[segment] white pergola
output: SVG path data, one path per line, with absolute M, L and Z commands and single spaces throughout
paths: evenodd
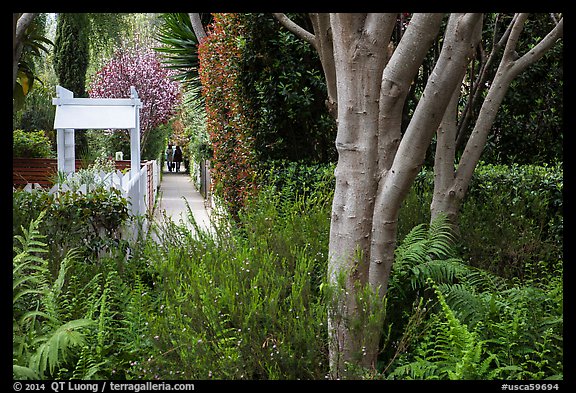
M 140 174 L 140 109 L 142 104 L 134 87 L 130 87 L 130 98 L 120 99 L 90 98 L 75 98 L 72 92 L 60 86 L 56 86 L 56 93 L 57 97 L 52 100 L 56 108 L 54 127 L 57 131 L 57 152 L 58 170 L 68 174 L 75 172 L 75 129 L 126 129 L 130 130 L 131 156 L 131 178 L 135 183 L 134 190 L 140 190 L 139 182 Z M 135 194 L 131 204 L 136 205 L 136 211 L 142 211 L 139 206 L 141 202 L 134 199 L 141 199 Z
M 74 129 L 129 129 L 131 142 L 131 169 L 140 169 L 140 127 L 139 110 L 142 105 L 135 88 L 131 86 L 129 99 L 74 98 L 72 92 L 60 86 L 56 86 L 56 92 L 57 98 L 52 99 L 56 109 L 54 127 L 57 131 L 58 170 L 70 173 L 75 171 Z

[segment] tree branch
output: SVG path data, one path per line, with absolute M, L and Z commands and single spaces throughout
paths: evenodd
M 533 64 L 541 58 L 556 42 L 559 38 L 563 36 L 563 18 L 561 18 L 557 25 L 535 46 L 528 52 L 514 62 L 513 71 L 518 74 L 524 71 L 529 66 Z
M 417 105 L 411 120 L 402 138 L 390 170 L 392 174 L 386 181 L 391 186 L 387 188 L 396 187 L 406 193 L 424 160 L 427 149 L 433 136 L 440 124 L 455 90 L 459 87 L 465 73 L 470 58 L 474 49 L 480 40 L 482 15 L 478 14 L 465 15 L 459 14 L 451 14 L 446 31 L 445 40 L 438 60 Z M 393 199 L 385 199 L 388 203 L 392 201 L 399 205 L 404 195 L 399 194 Z
M 285 27 L 295 35 L 311 44 L 315 49 L 318 49 L 316 45 L 316 40 L 314 35 L 298 25 L 291 20 L 283 13 L 273 13 L 273 16 Z
M 319 55 L 326 82 L 328 99 L 326 101 L 326 107 L 333 118 L 337 120 L 338 114 L 337 97 L 336 74 L 334 58 L 333 41 L 329 14 L 323 13 L 311 13 L 309 15 L 314 31 L 315 48 Z
M 14 48 L 22 41 L 25 32 L 32 22 L 34 18 L 39 14 L 37 13 L 23 13 L 17 20 L 15 27 L 14 25 L 13 48 Z
M 478 162 L 500 105 L 513 79 L 544 55 L 563 34 L 563 19 L 531 50 L 522 57 L 518 59 L 515 49 L 523 25 L 527 16 L 520 14 L 516 20 L 513 27 L 503 56 L 492 84 L 483 103 L 474 128 L 460 160 L 456 176 L 458 183 L 457 187 L 465 192 Z
M 402 116 L 406 98 L 410 91 L 410 86 L 417 74 L 428 51 L 439 31 L 443 16 L 442 14 L 431 14 L 415 13 L 409 25 L 383 71 L 381 85 L 381 91 L 379 101 L 380 106 L 379 131 L 379 168 L 381 172 L 390 167 L 394 158 L 395 150 L 401 138 Z
M 472 118 L 473 111 L 477 106 L 485 90 L 485 83 L 488 76 L 488 72 L 492 69 L 492 65 L 503 46 L 505 45 L 516 20 L 519 14 L 515 14 L 512 20 L 501 38 L 496 43 L 496 35 L 498 20 L 498 15 L 496 18 L 494 25 L 494 33 L 492 49 L 487 59 L 480 68 L 479 74 L 474 84 L 473 94 L 470 95 L 465 106 L 463 119 L 458 126 L 458 129 L 456 135 L 456 148 L 457 150 L 461 148 L 464 142 L 464 138 L 466 137 L 466 130 Z
M 201 21 L 200 14 L 198 13 L 188 13 L 192 26 L 194 32 L 199 44 L 205 37 L 206 39 L 207 35 Z

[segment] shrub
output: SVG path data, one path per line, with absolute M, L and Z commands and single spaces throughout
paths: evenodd
M 334 141 L 336 137 L 336 128 L 335 121 L 328 112 L 325 102 L 327 93 L 321 65 L 317 53 L 312 46 L 305 44 L 292 33 L 281 27 L 277 20 L 270 14 L 247 13 L 242 15 L 243 35 L 240 40 L 242 47 L 240 80 L 249 112 L 254 119 L 254 149 L 259 161 L 286 159 L 293 161 L 328 162 L 336 159 L 336 151 Z M 312 30 L 307 14 L 289 14 L 293 21 Z
M 248 197 L 255 192 L 254 173 L 254 156 L 251 116 L 245 107 L 245 100 L 239 84 L 239 61 L 241 54 L 237 39 L 242 33 L 239 14 L 214 14 L 214 22 L 211 26 L 209 36 L 203 40 L 198 49 L 200 66 L 199 73 L 202 84 L 202 94 L 205 100 L 207 117 L 206 125 L 213 151 L 212 170 L 212 177 L 216 185 L 215 193 L 223 198 L 230 213 L 235 218 Z
M 44 131 L 32 131 L 14 130 L 13 135 L 13 157 L 36 158 L 47 158 L 52 155 L 50 139 L 45 136 Z
M 462 231 L 462 255 L 471 265 L 483 268 L 504 276 L 524 278 L 527 273 L 526 266 L 545 261 L 549 270 L 554 270 L 556 264 L 563 259 L 563 169 L 559 166 L 512 165 L 508 166 L 482 165 L 476 170 L 468 195 L 461 209 L 460 225 L 467 230 Z
M 132 367 L 147 356 L 152 345 L 145 334 L 146 328 L 145 322 L 146 314 L 151 307 L 152 301 L 146 294 L 149 288 L 140 277 L 145 274 L 146 269 L 117 248 L 111 255 L 100 258 L 98 264 L 81 263 L 80 255 L 75 251 L 71 251 L 62 259 L 57 262 L 56 275 L 50 272 L 50 261 L 41 256 L 48 254 L 49 248 L 39 230 L 45 216 L 44 211 L 14 238 L 13 280 L 13 376 L 17 379 L 74 379 L 78 380 L 97 379 L 130 379 Z M 137 250 L 138 242 L 132 245 Z
M 335 164 L 314 164 L 302 162 L 297 162 L 285 160 L 270 160 L 259 164 L 257 182 L 262 187 L 272 186 L 278 191 L 288 196 L 304 195 L 319 190 L 317 189 L 333 190 L 335 185 L 334 171 L 335 169 Z
M 468 264 L 497 273 L 502 276 L 523 278 L 529 271 L 528 266 L 541 265 L 552 271 L 563 258 L 563 171 L 561 166 L 510 165 L 510 166 L 480 164 L 476 170 L 467 195 L 460 210 L 459 223 L 461 230 L 458 246 L 458 253 Z M 430 219 L 429 207 L 432 199 L 433 187 L 433 172 L 424 168 L 418 176 L 405 201 L 399 216 L 399 238 L 402 239 L 412 227 Z
M 224 379 L 323 379 L 327 371 L 325 307 L 319 295 L 319 287 L 325 276 L 329 227 L 330 192 L 318 192 L 308 198 L 294 197 L 292 201 L 283 198 L 268 187 L 241 212 L 239 217 L 243 225 L 239 228 L 224 226 L 217 228 L 214 236 L 195 234 L 170 222 L 157 230 L 162 244 L 149 249 L 155 275 L 155 293 L 160 298 L 156 311 L 148 322 L 155 346 L 152 360 L 141 365 L 139 376 L 143 378 Z
M 422 225 L 414 228 L 406 237 L 398 248 L 388 295 L 388 315 L 396 316 L 388 338 L 390 346 L 386 351 L 389 362 L 384 368 L 386 379 L 405 379 L 563 379 L 563 321 L 562 270 L 551 272 L 538 280 L 521 283 L 501 278 L 489 272 L 466 265 L 459 259 L 449 257 L 454 254 L 449 245 L 449 227 L 435 221 L 428 230 Z
M 122 226 L 129 217 L 128 202 L 121 194 L 119 190 L 113 189 L 107 190 L 101 187 L 93 189 L 88 195 L 69 191 L 51 194 L 43 190 L 35 190 L 31 192 L 21 190 L 13 192 L 13 234 L 19 234 L 21 225 L 25 225 L 37 218 L 40 212 L 46 211 L 46 215 L 39 227 L 40 234 L 47 236 L 52 271 L 58 269 L 56 265 L 62 256 L 70 249 L 77 248 L 80 255 L 87 261 L 96 261 L 103 252 L 112 250 L 123 243 L 121 233 Z

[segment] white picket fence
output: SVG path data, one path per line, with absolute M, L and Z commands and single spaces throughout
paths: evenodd
M 130 202 L 130 207 L 132 215 L 142 215 L 152 211 L 158 188 L 159 182 L 160 169 L 155 159 L 144 165 L 135 173 L 133 168 L 125 174 L 118 170 L 114 172 L 107 172 L 101 171 L 94 174 L 94 178 L 84 184 L 71 187 L 65 183 L 55 185 L 47 191 L 50 194 L 72 190 L 84 194 L 88 193 L 96 184 L 102 185 L 107 189 L 115 188 L 121 191 L 122 195 Z M 36 189 L 43 189 L 38 183 L 29 183 L 22 189 L 31 192 Z M 67 175 L 69 180 L 73 183 L 74 172 Z M 152 171 L 151 175 L 148 171 Z

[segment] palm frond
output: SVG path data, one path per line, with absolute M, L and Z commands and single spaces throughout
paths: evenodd
M 154 49 L 162 54 L 163 62 L 167 68 L 177 71 L 175 78 L 184 84 L 186 88 L 200 85 L 198 74 L 199 63 L 198 54 L 198 41 L 192 27 L 188 14 L 184 13 L 166 13 L 161 16 L 163 23 L 159 28 L 157 35 L 157 40 L 162 44 Z

